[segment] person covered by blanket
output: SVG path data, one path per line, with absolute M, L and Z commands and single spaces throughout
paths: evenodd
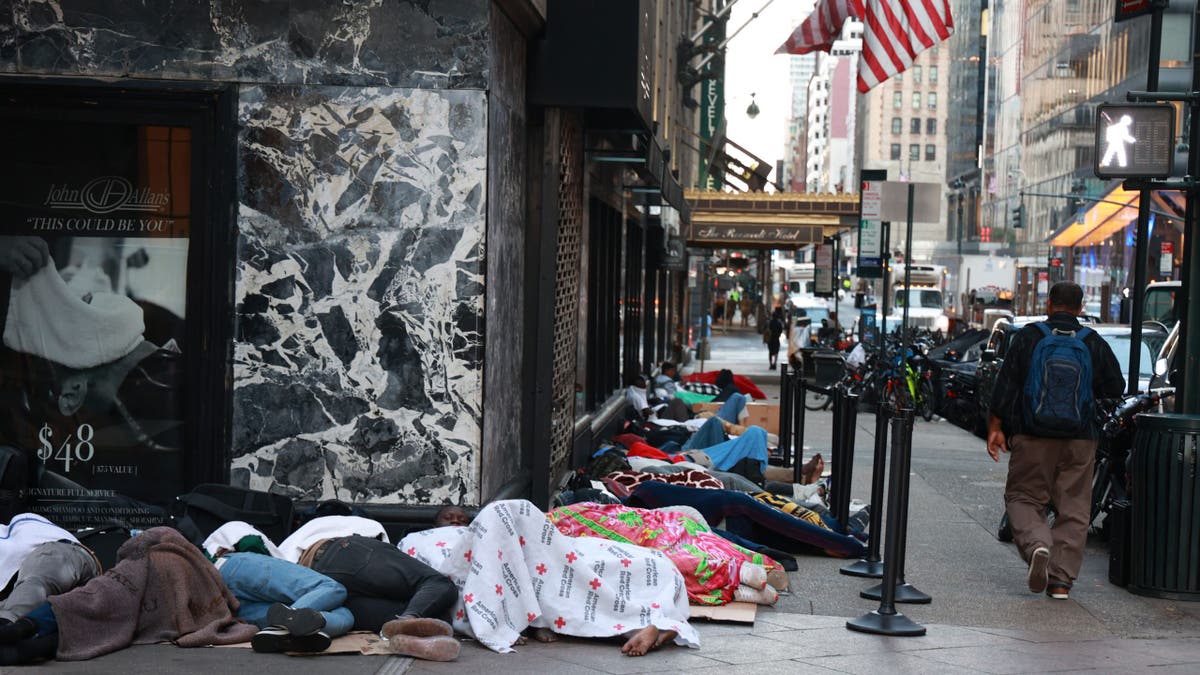
M 156 526 L 130 539 L 118 551 L 118 561 L 112 569 L 65 593 L 55 595 L 16 620 L 0 626 L 0 666 L 23 664 L 50 658 L 66 661 L 87 660 L 134 645 L 170 641 L 183 648 L 248 642 L 258 630 L 235 617 L 240 603 L 224 584 L 215 566 L 173 528 Z
M 399 543 L 400 549 L 451 578 L 460 590 L 452 621 L 455 628 L 496 652 L 507 653 L 526 642 L 523 632 L 530 632 L 537 641 L 552 641 L 556 634 L 597 638 L 621 638 L 623 654 L 639 657 L 671 641 L 683 646 L 699 647 L 699 636 L 688 623 L 688 598 L 685 581 L 675 565 L 658 551 L 631 544 L 613 542 L 593 537 L 564 536 L 537 506 L 525 500 L 506 500 L 484 505 L 469 526 L 449 525 L 410 534 Z

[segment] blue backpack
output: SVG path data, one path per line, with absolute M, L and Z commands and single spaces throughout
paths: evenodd
M 1061 332 L 1053 329 L 1043 321 L 1035 324 L 1043 335 L 1034 348 L 1024 387 L 1024 419 L 1026 429 L 1033 435 L 1047 437 L 1076 437 L 1085 435 L 1094 418 L 1094 401 L 1091 352 L 1083 341 L 1092 331 L 1085 327 L 1075 332 Z

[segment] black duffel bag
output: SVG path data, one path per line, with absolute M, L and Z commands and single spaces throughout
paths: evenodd
M 202 484 L 195 487 L 190 493 L 176 497 L 172 511 L 173 525 L 188 539 L 199 546 L 214 531 L 227 522 L 242 521 L 252 525 L 276 543 L 282 542 L 291 532 L 293 519 L 293 501 L 285 496 L 220 484 Z

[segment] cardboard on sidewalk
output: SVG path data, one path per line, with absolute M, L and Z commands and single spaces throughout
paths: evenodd
M 756 403 L 746 403 L 746 410 L 749 416 L 742 422 L 747 426 L 760 426 L 770 433 L 778 435 L 780 413 L 778 404 Z M 721 407 L 722 403 L 710 402 L 708 403 L 697 403 L 693 405 L 693 411 L 698 413 L 707 411 L 715 413 Z

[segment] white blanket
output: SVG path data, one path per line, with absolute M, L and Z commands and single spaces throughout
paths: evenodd
M 453 621 L 456 630 L 471 635 L 493 651 L 510 653 L 522 630 L 531 625 L 578 637 L 609 637 L 623 635 L 649 625 L 678 632 L 677 645 L 699 647 L 699 635 L 688 623 L 689 610 L 683 577 L 673 563 L 658 551 L 591 537 L 574 538 L 561 534 L 536 506 L 525 500 L 495 502 L 483 508 L 469 527 L 446 527 L 410 534 L 399 543 L 401 549 L 454 580 L 461 590 Z
M 260 537 L 266 549 L 271 556 L 277 558 L 284 558 L 283 554 L 269 537 L 251 525 L 243 521 L 229 521 L 210 534 L 203 543 L 203 549 L 211 556 L 215 556 L 221 548 L 233 552 L 238 541 L 247 536 L 256 536 Z
M 295 531 L 277 546 L 282 558 L 292 562 L 298 562 L 305 549 L 322 539 L 358 535 L 370 538 L 377 538 L 385 542 L 389 541 L 384 527 L 378 521 L 356 516 L 324 516 L 309 521 Z
M 42 543 L 64 540 L 78 543 L 77 539 L 69 532 L 53 524 L 44 517 L 31 513 L 24 513 L 14 516 L 8 525 L 0 524 L 0 589 L 4 588 L 18 571 L 20 564 L 33 548 Z
M 42 358 L 71 368 L 87 369 L 115 361 L 127 355 L 142 342 L 145 329 L 142 309 L 128 297 L 112 293 L 96 293 L 92 295 L 90 304 L 69 288 L 53 265 L 47 265 L 23 283 L 14 283 L 11 293 L 7 320 L 3 328 L 3 342 L 10 349 Z

